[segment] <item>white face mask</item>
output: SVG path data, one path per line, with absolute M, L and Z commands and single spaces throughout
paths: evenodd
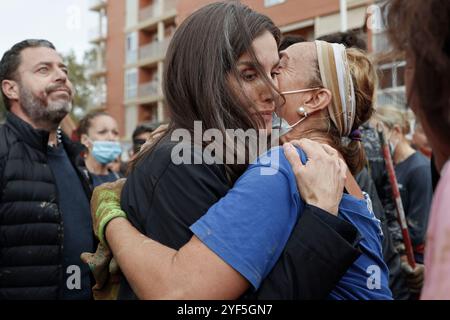
M 284 119 L 280 117 L 274 112 L 273 115 L 272 126 L 272 130 L 276 129 L 280 131 L 280 136 L 284 135 L 290 131 L 296 126 L 306 119 L 307 118 L 307 114 L 305 112 L 305 116 L 295 123 L 291 125 Z M 295 94 L 299 93 L 306 92 L 314 90 L 321 89 L 320 87 L 316 87 L 314 88 L 309 88 L 297 90 L 280 92 L 283 95 Z
M 397 145 L 398 147 L 398 142 L 397 140 L 394 144 L 394 141 L 393 143 L 391 139 L 392 135 L 392 131 L 391 133 L 390 131 L 389 138 L 387 138 L 387 140 L 389 143 L 389 144 L 391 155 L 394 155 Z
M 292 125 L 288 125 L 290 124 L 284 119 L 280 117 L 274 112 L 273 114 L 272 123 L 272 130 L 276 129 L 280 131 L 280 136 L 282 136 L 289 132 L 296 126 L 306 119 L 308 117 L 306 116 L 304 117 Z

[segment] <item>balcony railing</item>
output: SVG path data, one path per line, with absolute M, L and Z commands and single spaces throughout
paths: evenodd
M 92 99 L 92 103 L 94 107 L 97 107 L 105 105 L 107 100 L 107 95 L 106 88 L 97 88 L 96 93 L 93 97 Z
M 99 10 L 107 5 L 107 0 L 89 0 L 89 9 L 95 11 Z
M 155 41 L 148 44 L 142 46 L 136 50 L 128 51 L 126 54 L 126 64 L 133 64 L 145 60 L 157 60 L 162 59 L 165 57 L 171 38 L 167 38 L 162 41 Z
M 100 77 L 106 73 L 106 65 L 104 61 L 93 61 L 88 65 L 87 72 L 90 77 Z
M 89 32 L 89 41 L 92 42 L 96 42 L 104 40 L 107 38 L 107 32 L 106 28 L 100 29 L 99 26 L 97 26 L 95 27 L 90 29 Z
M 151 96 L 155 96 L 159 95 L 159 89 L 160 85 L 158 81 L 154 80 L 143 84 L 140 84 L 138 88 L 138 98 L 143 98 Z
M 152 42 L 139 48 L 139 60 L 148 59 L 156 59 L 162 57 L 162 59 L 165 55 L 167 51 L 168 46 L 170 42 L 171 38 L 169 38 L 162 41 L 160 41 Z
M 156 1 L 152 4 L 140 10 L 139 15 L 139 22 L 145 21 L 145 20 L 157 17 L 162 15 L 166 13 L 171 10 L 176 9 L 176 0 L 167 0 L 163 1 Z

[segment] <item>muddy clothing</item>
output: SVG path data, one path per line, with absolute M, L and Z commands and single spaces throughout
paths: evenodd
M 48 131 L 36 130 L 12 113 L 8 113 L 6 122 L 0 129 L 0 300 L 7 299 L 57 299 L 62 298 L 63 287 L 66 285 L 64 281 L 63 254 L 64 233 L 63 216 L 61 210 L 58 186 L 51 168 L 48 162 Z M 74 162 L 81 149 L 63 135 L 62 140 L 63 145 L 75 173 L 81 183 L 81 187 L 87 201 L 90 197 L 91 190 L 88 181 L 87 171 L 74 166 Z

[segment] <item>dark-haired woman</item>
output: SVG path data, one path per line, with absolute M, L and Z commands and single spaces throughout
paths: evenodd
M 270 132 L 277 98 L 275 88 L 280 60 L 278 53 L 279 31 L 268 18 L 236 3 L 218 3 L 201 9 L 188 18 L 179 28 L 175 34 L 167 54 L 164 90 L 171 113 L 172 122 L 167 134 L 141 157 L 123 189 L 120 208 L 113 193 L 106 189 L 94 196 L 101 204 L 94 214 L 95 231 L 103 243 L 107 240 L 132 289 L 139 298 L 181 298 L 232 299 L 240 297 L 250 288 L 259 289 L 264 287 L 264 279 L 269 278 L 292 232 L 307 225 L 308 210 L 313 210 L 300 198 L 292 171 L 287 172 L 288 161 L 277 149 L 284 172 L 260 176 L 258 167 L 248 171 L 236 182 L 247 166 L 239 165 L 175 164 L 173 151 L 178 142 L 170 139 L 180 129 L 195 136 L 195 121 L 202 120 L 200 130 L 216 129 L 226 137 L 225 129 L 251 129 L 264 128 Z M 352 245 L 351 241 L 326 242 L 336 235 L 336 230 L 321 233 L 321 227 L 336 223 L 331 215 L 322 216 L 312 213 L 316 226 L 299 235 L 309 235 L 310 242 L 300 242 L 290 254 L 298 255 L 303 263 L 306 259 L 312 264 L 304 268 L 311 270 L 295 283 L 298 287 L 323 287 L 325 292 L 313 298 L 326 298 L 351 265 L 346 252 Z M 202 228 L 199 224 L 218 213 L 221 235 L 229 234 L 223 243 L 216 237 L 215 231 Z M 340 218 L 337 227 L 345 239 L 355 238 L 352 223 Z M 375 270 L 380 277 L 374 286 L 381 290 L 381 297 L 386 297 L 384 284 L 385 270 L 380 263 L 380 270 Z M 335 214 L 342 193 L 340 189 L 338 200 L 322 207 Z M 358 275 L 367 277 L 356 282 L 366 285 L 370 270 L 357 270 Z M 319 203 L 331 200 L 312 191 Z M 124 285 L 121 298 L 130 296 L 131 290 Z M 316 256 L 323 254 L 322 259 L 331 269 L 320 263 Z M 121 219 L 126 211 L 129 221 Z M 313 247 L 317 245 L 321 248 L 316 253 Z M 206 149 L 200 144 L 200 153 Z M 283 287 L 282 282 L 273 284 Z M 365 210 L 361 201 L 360 210 Z M 335 297 L 350 297 L 343 294 Z M 371 241 L 376 242 L 377 234 Z M 328 147 L 324 152 L 332 152 Z
M 104 112 L 91 112 L 84 117 L 80 122 L 78 132 L 82 144 L 86 147 L 85 162 L 87 168 L 92 178 L 93 186 L 96 187 L 103 183 L 115 181 L 121 177 L 115 172 L 109 169 L 108 165 L 114 162 L 120 155 L 122 151 L 119 139 L 119 134 L 117 121 L 110 115 Z

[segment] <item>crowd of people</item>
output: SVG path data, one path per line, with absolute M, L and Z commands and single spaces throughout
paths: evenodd
M 117 121 L 105 111 L 93 111 L 80 120 L 77 132 L 65 134 L 59 126 L 70 111 L 74 91 L 67 68 L 51 41 L 30 39 L 19 42 L 4 54 L 0 64 L 1 93 L 7 109 L 6 121 L 0 128 L 0 299 L 58 299 L 69 300 L 112 299 L 304 299 L 363 300 L 450 299 L 450 218 L 448 214 L 450 187 L 450 119 L 448 74 L 450 67 L 450 4 L 435 0 L 390 0 L 385 8 L 389 38 L 395 50 L 405 53 L 407 106 L 379 105 L 376 100 L 378 81 L 376 67 L 363 40 L 351 33 L 323 37 L 314 41 L 292 36 L 283 37 L 271 19 L 235 1 L 212 3 L 196 11 L 178 26 L 166 54 L 163 87 L 170 122 L 165 125 L 140 125 L 134 130 L 128 164 L 120 161 L 122 150 Z M 231 132 L 257 132 L 266 148 L 253 159 L 232 162 L 255 149 L 252 140 L 244 139 L 223 150 Z M 195 140 L 198 122 L 208 138 L 199 142 Z M 186 162 L 173 161 L 181 149 Z M 194 139 L 178 140 L 187 134 Z

